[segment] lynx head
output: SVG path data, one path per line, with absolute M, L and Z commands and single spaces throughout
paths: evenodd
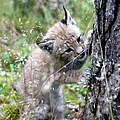
M 47 51 L 47 52 L 55 57 L 61 61 L 64 61 L 65 64 L 71 61 L 71 63 L 67 66 L 69 70 L 70 69 L 79 69 L 82 65 L 86 58 L 86 52 L 84 52 L 84 47 L 83 38 L 81 33 L 79 29 L 76 24 L 76 23 L 71 16 L 68 10 L 63 7 L 64 9 L 64 14 L 65 14 L 63 19 L 59 22 L 54 25 L 48 31 L 44 37 L 38 44 L 38 45 L 42 50 Z

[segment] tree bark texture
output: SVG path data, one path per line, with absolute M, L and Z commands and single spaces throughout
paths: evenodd
M 92 39 L 92 70 L 91 72 L 92 76 L 89 82 L 89 86 L 88 93 L 86 99 L 86 103 L 83 115 L 81 119 L 84 120 L 120 120 L 120 0 L 96 0 L 94 1 L 95 5 L 95 12 L 94 23 Z

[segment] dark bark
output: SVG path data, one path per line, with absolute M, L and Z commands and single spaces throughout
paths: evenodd
M 86 103 L 83 115 L 81 119 L 86 120 L 120 120 L 120 0 L 96 0 L 94 1 L 95 5 L 95 14 L 93 31 L 92 40 L 93 38 L 92 47 L 92 77 L 89 82 L 89 86 L 88 93 L 86 99 Z

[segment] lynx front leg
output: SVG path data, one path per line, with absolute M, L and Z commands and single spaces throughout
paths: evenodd
M 61 85 L 57 82 L 54 82 L 52 85 L 50 93 L 50 103 L 53 115 L 54 120 L 64 120 L 64 108 L 63 97 L 62 90 L 62 86 L 59 86 Z

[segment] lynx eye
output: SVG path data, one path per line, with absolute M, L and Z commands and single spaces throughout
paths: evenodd
M 69 53 L 75 50 L 71 47 L 70 47 L 64 51 L 67 53 Z

